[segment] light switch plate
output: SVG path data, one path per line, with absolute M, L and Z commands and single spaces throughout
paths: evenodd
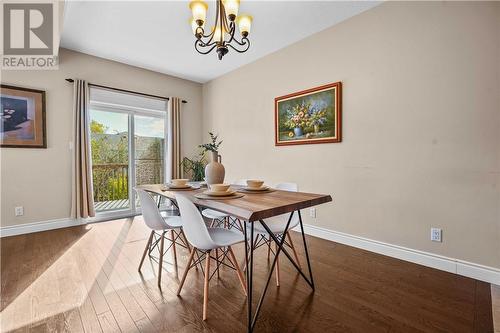
M 438 242 L 442 242 L 442 229 L 438 228 L 431 228 L 431 241 Z
M 24 214 L 24 210 L 23 206 L 17 206 L 19 207 L 15 207 L 15 216 L 23 216 Z

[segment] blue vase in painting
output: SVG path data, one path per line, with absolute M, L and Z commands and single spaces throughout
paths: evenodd
M 301 127 L 295 127 L 294 130 L 295 137 L 299 137 L 303 135 L 303 132 Z

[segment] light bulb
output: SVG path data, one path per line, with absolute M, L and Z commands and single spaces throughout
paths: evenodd
M 205 21 L 206 19 L 206 15 L 208 7 L 208 5 L 203 1 L 195 0 L 190 2 L 189 6 L 192 12 L 193 18 L 198 24 L 198 25 L 202 25 Z
M 240 33 L 241 33 L 243 37 L 247 37 L 250 32 L 251 28 L 252 20 L 253 20 L 252 16 L 248 15 L 239 15 L 237 21 L 239 27 Z
M 238 0 L 222 0 L 223 5 L 225 9 L 225 12 L 227 16 L 230 21 L 234 21 L 238 13 L 239 5 L 240 1 Z

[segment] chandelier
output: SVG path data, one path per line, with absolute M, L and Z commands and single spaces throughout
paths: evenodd
M 207 54 L 215 49 L 218 55 L 218 59 L 222 60 L 223 56 L 227 54 L 230 48 L 239 53 L 245 52 L 249 49 L 250 45 L 248 38 L 253 17 L 249 15 L 238 15 L 239 4 L 240 0 L 216 0 L 216 12 L 215 23 L 208 34 L 205 34 L 206 15 L 208 7 L 205 1 L 196 0 L 192 0 L 189 5 L 193 16 L 190 21 L 193 33 L 196 38 L 194 46 L 197 52 L 201 54 Z M 240 40 L 235 36 L 236 30 L 237 23 L 241 36 Z

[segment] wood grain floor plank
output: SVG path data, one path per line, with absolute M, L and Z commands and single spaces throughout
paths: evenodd
M 92 333 L 97 332 L 95 333 L 103 332 L 100 325 L 96 314 L 92 304 L 90 298 L 86 298 L 83 303 L 79 308 L 79 312 L 84 330 L 87 333 Z
M 104 333 L 112 333 L 121 332 L 119 327 L 111 311 L 107 311 L 102 313 L 97 316 L 101 327 Z
M 83 333 L 84 331 L 83 325 L 82 322 L 78 308 L 74 308 L 64 313 L 64 332 L 79 333 Z

